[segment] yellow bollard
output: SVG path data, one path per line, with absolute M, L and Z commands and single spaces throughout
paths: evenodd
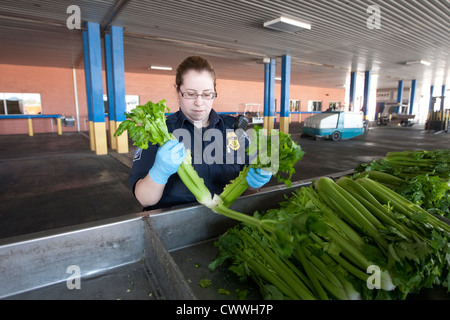
M 95 138 L 94 129 L 94 125 L 93 121 L 89 121 L 89 138 L 91 151 L 95 151 L 96 150 L 95 145 Z
M 109 123 L 109 135 L 110 147 L 112 150 L 116 150 L 118 149 L 117 140 L 118 140 L 115 136 L 114 138 L 114 134 L 116 131 L 118 124 L 116 124 L 116 121 L 112 120 L 110 120 Z
M 93 124 L 94 128 L 95 144 L 95 149 L 96 155 L 106 155 L 108 152 L 107 138 L 106 131 L 106 126 L 105 122 L 94 122 Z
M 265 115 L 264 120 L 263 128 L 267 130 L 268 131 L 274 129 L 274 125 L 275 117 L 271 116 L 266 116 Z
M 116 138 L 113 137 L 116 142 L 116 149 L 117 153 L 128 153 L 129 149 L 128 144 L 128 131 L 125 131 L 124 133 Z M 116 122 L 116 129 L 119 125 L 120 127 L 121 122 Z
M 28 118 L 28 126 L 29 136 L 33 136 L 34 135 L 33 131 L 33 127 L 32 120 L 31 118 Z
M 57 118 L 57 125 L 58 131 L 58 135 L 62 135 L 62 131 L 61 118 Z
M 280 120 L 280 131 L 286 134 L 289 134 L 289 127 L 290 119 L 286 117 L 281 117 Z

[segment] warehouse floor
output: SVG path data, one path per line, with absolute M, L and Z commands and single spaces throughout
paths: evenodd
M 16 135 L 0 136 L 0 239 L 12 237 L 125 215 L 142 212 L 142 209 L 131 193 L 128 183 L 128 176 L 135 148 L 130 142 L 130 153 L 120 155 L 111 150 L 108 155 L 98 156 L 90 150 L 88 138 L 84 133 L 65 133 L 61 135 L 54 134 Z M 394 126 L 372 127 L 367 134 L 352 139 L 337 142 L 309 137 L 300 137 L 300 128 L 298 124 L 291 124 L 290 131 L 294 140 L 299 142 L 306 154 L 303 160 L 297 166 L 293 181 L 308 179 L 353 169 L 359 164 L 384 156 L 388 151 L 417 150 L 428 150 L 450 147 L 450 134 L 445 132 L 437 133 L 424 131 L 422 126 L 403 128 Z M 268 186 L 278 185 L 273 178 Z

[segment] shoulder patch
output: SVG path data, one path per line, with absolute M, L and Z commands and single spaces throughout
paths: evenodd
M 136 150 L 133 158 L 133 162 L 137 161 L 141 159 L 142 150 L 141 148 L 137 148 Z

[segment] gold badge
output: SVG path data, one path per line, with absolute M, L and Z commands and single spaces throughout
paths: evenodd
M 227 135 L 227 144 L 228 148 L 232 149 L 232 150 L 236 151 L 238 150 L 240 146 L 237 135 L 233 132 L 228 132 Z

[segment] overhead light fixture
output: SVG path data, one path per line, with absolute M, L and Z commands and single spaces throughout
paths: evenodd
M 424 60 L 416 60 L 412 61 L 408 61 L 404 64 L 408 65 L 423 64 L 421 65 L 430 66 L 431 64 L 431 62 Z
M 282 77 L 275 77 L 276 82 L 277 81 L 281 81 L 282 79 Z
M 264 23 L 264 27 L 286 32 L 291 33 L 295 33 L 305 29 L 311 30 L 311 25 L 307 23 L 297 20 L 281 16 L 279 18 L 269 21 L 268 21 Z
M 171 71 L 172 69 L 172 67 L 160 66 L 151 66 L 148 68 L 146 69 L 160 70 Z

